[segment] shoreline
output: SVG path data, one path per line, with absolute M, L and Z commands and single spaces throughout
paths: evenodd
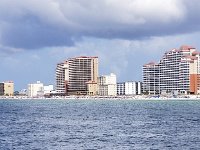
M 185 96 L 171 97 L 165 97 L 163 96 L 159 97 L 151 96 L 141 95 L 137 95 L 135 96 L 56 96 L 48 98 L 49 97 L 37 97 L 19 96 L 0 96 L 0 100 L 200 100 L 200 96 L 198 95 L 189 95 Z

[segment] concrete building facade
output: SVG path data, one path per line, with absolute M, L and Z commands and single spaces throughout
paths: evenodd
M 43 87 L 44 93 L 44 95 L 52 93 L 54 89 L 53 85 L 47 85 Z
M 4 83 L 0 83 L 0 96 L 3 96 L 4 94 Z
M 125 82 L 120 82 L 122 83 L 117 83 L 117 95 L 125 95 Z
M 200 54 L 196 49 L 196 48 L 189 46 L 182 46 L 178 49 L 173 49 L 165 53 L 161 59 L 158 64 L 153 63 L 155 64 L 150 63 L 143 66 L 143 85 L 144 93 L 155 94 L 169 93 L 190 94 L 200 94 L 200 61 Z
M 117 83 L 117 95 L 138 95 L 142 94 L 142 84 L 141 82 L 129 81 L 127 82 Z
M 35 82 L 37 83 L 28 84 L 27 95 L 30 97 L 34 97 L 43 96 L 44 92 L 44 87 L 43 83 L 42 83 L 39 81 Z
M 105 75 L 98 77 L 99 93 L 99 95 L 104 96 L 116 96 L 117 94 L 117 82 L 116 75 L 112 73 L 109 75 Z
M 13 96 L 14 94 L 14 82 L 12 81 L 8 81 L 4 82 L 4 95 L 7 96 Z
M 87 95 L 92 96 L 98 95 L 99 87 L 97 83 L 98 82 L 90 81 L 86 83 L 87 85 Z
M 149 63 L 144 65 L 142 71 L 143 69 L 143 93 L 146 94 L 159 94 L 160 90 L 159 92 L 159 84 L 160 80 L 159 79 L 159 65 L 157 63 L 151 62 Z
M 82 56 L 80 57 L 70 58 L 64 62 L 57 65 L 56 72 L 56 89 L 57 93 L 62 93 L 68 95 L 87 95 L 88 93 L 88 82 L 92 82 L 96 84 L 97 84 L 98 70 L 98 57 L 92 57 Z M 99 92 L 97 91 L 92 91 L 93 94 Z
M 67 62 L 61 62 L 63 63 L 58 63 L 56 69 L 56 92 L 62 94 L 62 93 L 66 93 L 66 78 L 67 74 L 66 76 L 67 71 L 66 73 L 67 66 Z

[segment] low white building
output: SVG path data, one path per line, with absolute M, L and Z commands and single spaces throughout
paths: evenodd
M 44 86 L 44 84 L 39 81 L 35 82 L 37 83 L 28 84 L 27 95 L 30 97 L 38 97 L 46 95 L 44 94 L 49 94 L 54 92 L 53 85 L 50 85 Z
M 47 94 L 48 94 L 52 93 L 54 89 L 53 86 L 54 85 L 46 85 L 48 86 L 44 86 L 44 95 Z
M 116 96 L 117 95 L 116 88 L 117 90 L 117 85 L 115 84 L 111 84 L 109 85 L 100 85 L 99 88 L 99 95 L 104 96 Z
M 117 90 L 116 75 L 112 73 L 109 75 L 103 75 L 99 77 L 98 78 L 99 91 L 99 95 L 104 96 L 116 96 L 117 94 Z
M 22 89 L 19 91 L 19 95 L 23 96 L 27 95 L 27 89 Z
M 142 84 L 141 82 L 129 81 L 127 82 L 117 83 L 117 95 L 138 95 L 142 94 Z

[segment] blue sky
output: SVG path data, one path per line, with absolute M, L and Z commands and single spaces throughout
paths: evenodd
M 55 72 L 56 64 L 70 57 L 83 55 L 94 56 L 99 56 L 99 74 L 108 74 L 112 72 L 117 74 L 117 81 L 142 80 L 142 65 L 150 61 L 159 61 L 164 52 L 173 48 L 178 48 L 182 45 L 190 45 L 200 49 L 200 0 L 169 0 L 165 1 L 161 0 L 70 0 L 19 0 L 15 1 L 11 0 L 0 0 L 0 71 L 0 81 L 14 80 L 15 84 L 15 90 L 19 90 L 27 87 L 27 84 L 39 80 L 46 84 L 55 84 Z

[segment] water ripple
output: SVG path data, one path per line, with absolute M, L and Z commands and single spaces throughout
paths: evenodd
M 145 149 L 154 150 L 160 149 L 164 150 L 173 149 L 179 150 L 188 149 L 199 149 L 200 145 L 200 101 L 129 101 L 111 100 L 107 101 L 93 100 L 70 100 L 72 101 L 59 100 L 0 100 L 0 149 L 6 150 L 15 149 L 40 149 L 44 150 L 55 149 L 61 150 L 70 149 L 81 149 L 85 150 L 108 149 L 127 150 L 132 149 L 141 150 Z

